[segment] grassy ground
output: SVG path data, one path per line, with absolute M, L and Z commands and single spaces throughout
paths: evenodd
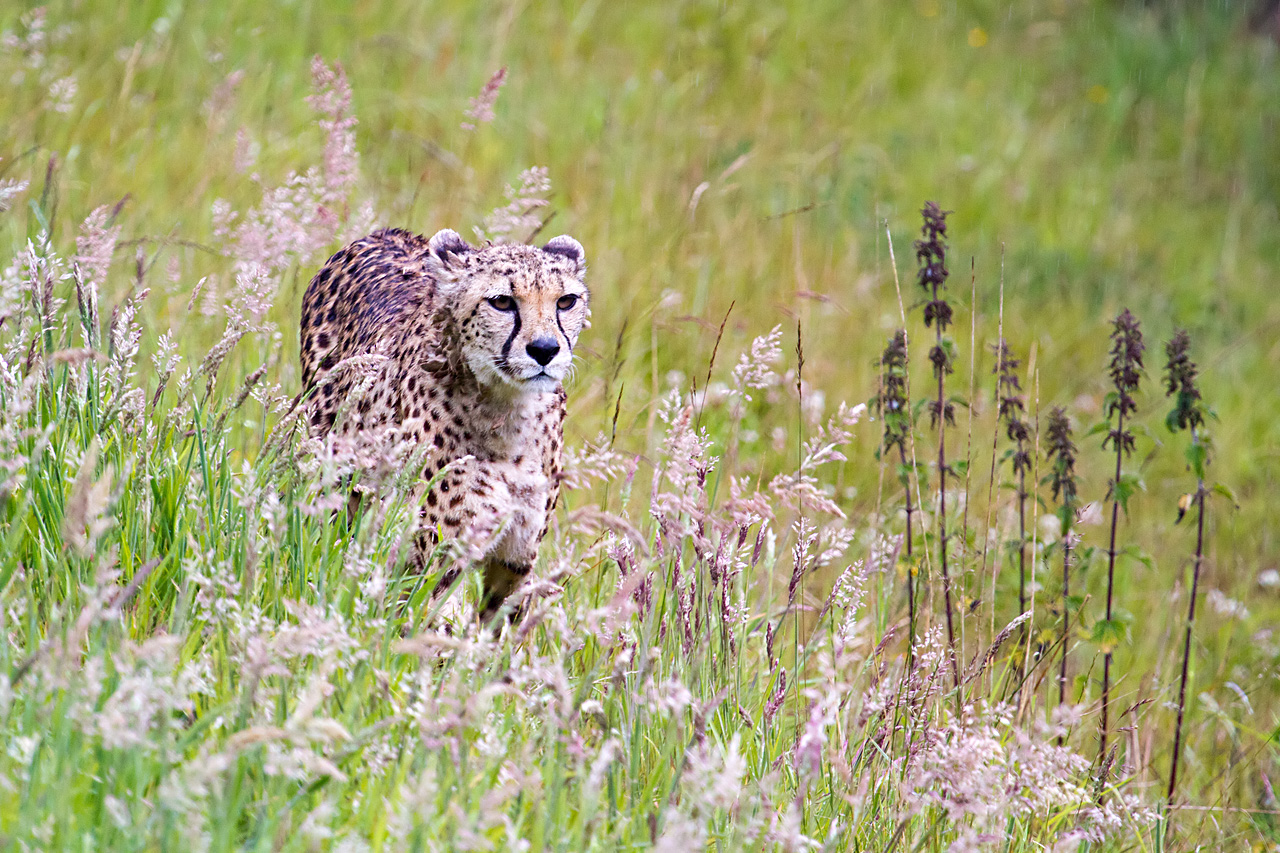
M 1280 102 L 1275 47 L 1245 37 L 1233 10 L 1076 3 L 918 3 L 512 5 L 468 8 L 67 3 L 1 13 L 0 181 L 26 182 L 0 218 L 1 351 L 0 598 L 4 606 L 0 839 L 29 848 L 394 849 L 597 849 L 718 845 L 718 849 L 957 849 L 1008 832 L 1014 849 L 1039 849 L 1063 838 L 1138 850 L 1160 846 L 1163 830 L 1141 810 L 1164 803 L 1193 532 L 1172 524 L 1179 495 L 1194 489 L 1159 381 L 1164 344 L 1176 326 L 1190 330 L 1215 444 L 1211 474 L 1236 496 L 1212 502 L 1181 780 L 1171 847 L 1275 845 L 1277 606 L 1277 543 L 1266 507 L 1280 462 L 1272 366 L 1280 356 L 1280 311 L 1264 290 L 1280 256 L 1280 162 L 1273 156 Z M 469 233 L 529 165 L 549 168 L 549 234 L 570 232 L 587 247 L 594 316 L 573 386 L 568 436 L 583 472 L 546 547 L 543 599 L 524 629 L 459 642 L 426 630 L 424 579 L 398 571 L 410 497 L 384 464 L 361 473 L 387 500 L 351 525 L 330 513 L 353 461 L 317 456 L 284 414 L 299 386 L 295 323 L 303 286 L 324 255 L 369 221 Z M 1038 599 L 1027 644 L 1007 643 L 957 691 L 935 633 L 916 673 L 906 674 L 905 560 L 887 561 L 905 521 L 894 469 L 876 460 L 882 423 L 827 420 L 876 393 L 879 351 L 901 322 L 894 258 L 912 341 L 914 398 L 930 389 L 912 248 L 925 198 L 949 208 L 956 367 L 950 389 L 970 402 L 947 437 L 960 477 L 949 502 L 963 666 L 1017 613 L 1016 521 L 1007 461 L 992 491 L 992 344 L 1002 330 L 1022 364 L 1031 415 L 1065 404 L 1076 424 L 1083 501 L 1104 501 L 1111 462 L 1100 447 L 1109 319 L 1128 306 L 1142 322 L 1149 348 L 1132 469 L 1144 483 L 1123 519 L 1116 595 L 1130 633 L 1116 649 L 1114 786 L 1097 809 L 1093 781 L 1101 652 L 1084 632 L 1070 640 L 1075 699 L 1066 753 L 1039 727 L 1054 709 L 1058 582 L 1049 503 L 1035 511 Z M 345 67 L 360 163 L 350 181 L 334 169 L 311 95 L 313 55 Z M 928 416 L 915 431 L 929 531 L 915 540 L 928 625 L 944 624 Z M 111 266 L 83 262 L 79 303 L 71 264 L 91 210 L 121 201 Z M 1107 527 L 1085 526 L 1079 621 L 1089 628 L 1101 614 Z M 756 391 L 734 382 L 739 354 L 780 323 L 780 354 Z M 818 490 L 796 509 L 794 481 L 805 440 L 835 436 L 848 458 L 808 469 Z M 463 129 L 468 99 L 500 65 L 509 68 L 492 123 Z M 229 209 L 276 240 L 265 248 L 224 223 Z M 1036 688 L 1016 690 L 1015 672 L 1031 664 Z M 243 262 L 270 258 L 252 289 Z M 127 332 L 135 303 L 140 352 Z

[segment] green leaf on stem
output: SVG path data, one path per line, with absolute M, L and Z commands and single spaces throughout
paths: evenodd
M 1127 626 L 1121 619 L 1102 619 L 1094 623 L 1089 639 L 1104 653 L 1110 653 L 1123 642 L 1127 639 Z

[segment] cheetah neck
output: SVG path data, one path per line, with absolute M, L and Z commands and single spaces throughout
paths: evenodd
M 465 431 L 459 452 L 471 454 L 482 459 L 537 459 L 538 430 L 543 414 L 554 402 L 552 394 L 538 394 L 494 395 L 472 381 L 467 381 L 464 387 L 452 386 L 448 392 L 456 407 L 466 412 L 466 419 L 470 428 Z

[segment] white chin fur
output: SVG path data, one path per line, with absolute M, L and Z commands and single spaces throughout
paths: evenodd
M 467 360 L 473 374 L 481 386 L 494 389 L 503 388 L 520 393 L 540 393 L 553 390 L 559 386 L 569 365 L 553 362 L 544 369 L 534 364 L 531 360 L 527 363 L 519 362 L 508 366 L 511 372 L 502 370 L 486 355 L 476 355 L 468 354 Z
M 539 373 L 529 377 L 515 377 L 488 363 L 472 366 L 473 373 L 480 385 L 491 388 L 504 388 L 519 393 L 541 393 L 554 390 L 560 385 L 561 378 L 545 373 Z
M 544 374 L 540 374 L 524 381 L 520 384 L 528 391 L 537 393 L 551 391 L 555 389 L 560 383 L 560 379 Z
M 554 385 L 562 381 L 570 365 L 569 358 L 557 358 L 544 367 L 524 358 L 509 363 L 508 367 L 513 377 L 510 381 L 522 385 L 535 381 L 543 381 L 550 380 Z

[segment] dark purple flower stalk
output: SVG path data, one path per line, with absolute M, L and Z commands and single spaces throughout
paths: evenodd
M 1025 401 L 1016 371 L 1020 365 L 1020 360 L 1012 356 L 1006 342 L 1002 338 L 995 347 L 996 365 L 993 372 L 997 374 L 998 419 L 1005 424 L 1007 437 L 1014 445 L 1012 453 L 1012 470 L 1017 482 L 1017 492 L 1019 515 L 1018 559 L 1019 567 L 1019 615 L 1027 610 L 1026 535 L 1026 502 L 1028 495 L 1025 478 L 1032 467 L 1031 442 L 1031 434 L 1024 417 L 1026 412 Z
M 1077 491 L 1075 472 L 1076 447 L 1073 441 L 1070 421 L 1062 407 L 1056 407 L 1051 411 L 1047 430 L 1048 454 L 1051 464 L 1049 479 L 1054 499 L 1059 502 L 1059 516 L 1061 523 L 1061 542 L 1063 555 L 1062 570 L 1062 595 L 1061 656 L 1059 678 L 1059 705 L 1066 704 L 1067 664 L 1067 652 L 1069 631 L 1070 564 L 1073 535 L 1071 526 L 1074 520 Z M 1063 738 L 1059 736 L 1059 745 L 1063 744 Z
M 936 202 L 927 202 L 923 210 L 922 238 L 914 243 L 919 265 L 918 281 L 929 297 L 924 308 L 924 323 L 935 328 L 935 343 L 928 356 L 937 382 L 937 397 L 930 403 L 931 422 L 939 430 L 938 457 L 939 493 L 938 533 L 947 625 L 948 643 L 955 686 L 959 686 L 959 678 L 950 577 L 947 557 L 946 504 L 945 484 L 946 478 L 945 427 L 955 423 L 953 405 L 945 396 L 945 376 L 953 371 L 950 343 L 942 338 L 946 328 L 952 321 L 952 310 L 941 292 L 949 273 L 946 266 L 946 217 L 949 212 L 943 211 Z
M 875 407 L 884 424 L 883 445 L 885 452 L 897 448 L 899 477 L 904 489 L 906 522 L 905 543 L 905 557 L 907 568 L 907 593 L 909 613 L 908 662 L 910 666 L 916 639 L 916 599 L 914 582 L 913 537 L 912 521 L 914 508 L 912 503 L 910 469 L 907 463 L 905 447 L 911 428 L 908 383 L 908 358 L 906 332 L 900 328 L 887 344 L 880 361 L 882 369 L 882 389 L 875 401 Z
M 1112 650 L 1118 634 L 1113 621 L 1113 596 L 1118 514 L 1122 504 L 1126 506 L 1132 487 L 1122 480 L 1122 460 L 1134 451 L 1135 439 L 1126 418 L 1132 416 L 1137 407 L 1133 394 L 1138 390 L 1143 364 L 1144 345 L 1139 322 L 1126 308 L 1114 321 L 1109 372 L 1115 390 L 1107 396 L 1103 415 L 1111 426 L 1102 444 L 1104 450 L 1110 445 L 1116 452 L 1115 474 L 1110 484 L 1109 494 L 1112 504 L 1105 617 L 1107 641 L 1104 662 L 1100 732 L 1100 758 L 1105 762 L 1108 730 Z
M 1179 330 L 1166 346 L 1166 395 L 1175 397 L 1175 405 L 1165 422 L 1171 431 L 1190 430 L 1191 444 L 1187 454 L 1190 465 L 1197 478 L 1197 487 L 1193 497 L 1197 513 L 1197 536 L 1193 567 L 1193 578 L 1185 633 L 1174 741 L 1167 795 L 1166 814 L 1170 813 L 1175 797 L 1181 746 L 1187 683 L 1199 580 L 1203 557 L 1206 488 L 1205 479 L 1209 458 L 1209 443 L 1202 429 L 1206 413 L 1196 382 L 1197 367 L 1189 358 L 1190 339 L 1185 331 Z

